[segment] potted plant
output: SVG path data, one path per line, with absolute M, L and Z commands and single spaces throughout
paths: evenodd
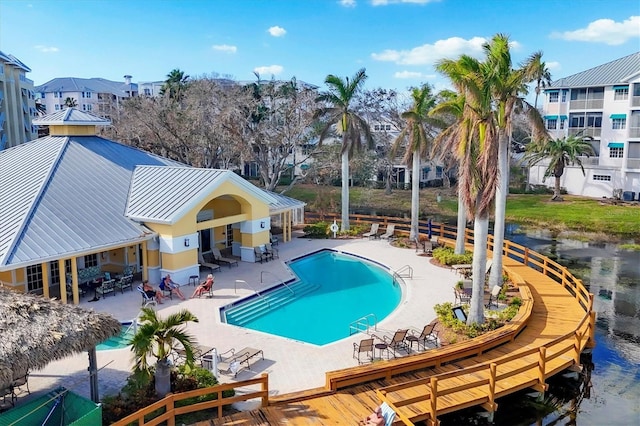
M 155 388 L 158 395 L 163 397 L 170 392 L 171 386 L 170 378 L 171 368 L 169 356 L 179 343 L 184 349 L 186 359 L 185 363 L 188 369 L 192 368 L 194 363 L 194 338 L 184 331 L 184 326 L 188 321 L 198 322 L 198 318 L 186 309 L 170 315 L 165 319 L 160 319 L 152 308 L 143 308 L 140 318 L 141 324 L 133 338 L 131 349 L 134 354 L 135 363 L 133 373 L 150 379 L 152 374 L 151 367 L 148 361 L 149 357 L 156 357 L 155 372 Z

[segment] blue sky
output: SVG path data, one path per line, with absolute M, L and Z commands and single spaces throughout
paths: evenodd
M 464 53 L 480 57 L 482 43 L 497 33 L 508 34 L 513 44 L 512 56 L 516 65 L 539 49 L 554 78 L 561 78 L 640 50 L 640 3 L 636 0 L 236 0 L 197 1 L 191 0 L 108 0 L 0 0 L 0 50 L 15 56 L 33 70 L 27 76 L 38 85 L 57 77 L 99 77 L 120 81 L 125 74 L 132 74 L 134 82 L 164 80 L 167 73 L 177 67 L 192 76 L 216 73 L 231 76 L 237 80 L 253 80 L 255 70 L 264 78 L 288 79 L 293 77 L 322 87 L 326 75 L 350 76 L 363 66 L 368 72 L 367 88 L 383 87 L 401 90 L 427 82 L 439 89 L 448 87 L 448 82 L 434 71 L 433 63 L 444 57 L 454 58 Z

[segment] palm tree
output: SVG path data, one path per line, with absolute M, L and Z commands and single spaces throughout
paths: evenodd
M 326 102 L 329 106 L 322 108 L 316 113 L 316 117 L 326 117 L 320 136 L 319 145 L 327 136 L 335 124 L 337 132 L 342 136 L 341 162 L 342 176 L 342 216 L 341 231 L 349 231 L 349 160 L 355 150 L 360 149 L 365 142 L 370 149 L 373 145 L 373 140 L 368 123 L 353 109 L 351 104 L 355 99 L 357 94 L 362 88 L 367 77 L 364 68 L 358 71 L 350 80 L 347 76 L 344 80 L 334 75 L 328 75 L 325 80 L 328 87 L 328 91 L 320 94 L 315 101 Z
M 457 142 L 456 138 L 457 132 L 462 124 L 463 113 L 465 104 L 465 98 L 462 94 L 448 90 L 443 90 L 438 95 L 440 102 L 430 111 L 429 115 L 451 117 L 455 120 L 437 136 L 434 141 L 434 151 L 437 151 L 440 159 L 447 159 L 451 154 L 451 147 L 456 146 Z M 467 218 L 467 212 L 462 198 L 461 187 L 458 183 L 457 229 L 456 242 L 454 253 L 462 255 L 465 251 L 465 233 Z
M 177 345 L 181 345 L 184 349 L 186 357 L 186 365 L 192 368 L 194 361 L 194 348 L 195 342 L 193 337 L 185 332 L 183 327 L 188 321 L 198 322 L 198 318 L 187 310 L 182 310 L 169 316 L 165 319 L 160 319 L 152 308 L 143 308 L 139 318 L 142 323 L 132 339 L 131 349 L 134 354 L 134 374 L 141 374 L 147 377 L 151 377 L 151 367 L 148 362 L 149 355 L 155 357 L 157 361 L 155 367 L 155 387 L 157 394 L 164 397 L 170 390 L 170 366 L 168 358 Z
M 419 209 L 420 169 L 421 159 L 425 157 L 430 146 L 432 130 L 426 127 L 430 125 L 437 125 L 436 120 L 428 115 L 429 111 L 436 105 L 436 98 L 431 94 L 432 87 L 426 84 L 419 88 L 413 88 L 411 95 L 413 99 L 413 104 L 411 108 L 400 115 L 405 120 L 406 125 L 401 131 L 394 142 L 393 148 L 392 152 L 396 152 L 400 145 L 404 143 L 408 138 L 408 144 L 403 161 L 408 165 L 412 162 L 412 194 L 410 240 L 418 237 L 419 231 Z
M 487 240 L 490 208 L 493 202 L 497 183 L 496 165 L 497 155 L 497 139 L 495 134 L 494 117 L 490 79 L 491 73 L 485 64 L 467 55 L 463 55 L 456 60 L 445 59 L 436 64 L 436 69 L 447 76 L 456 88 L 466 98 L 461 121 L 454 127 L 448 140 L 452 150 L 456 152 L 460 166 L 459 175 L 459 191 L 465 207 L 474 217 L 474 245 L 472 270 L 473 288 L 467 324 L 484 323 L 483 301 L 484 297 L 484 273 L 487 255 Z
M 530 73 L 533 79 L 536 83 L 535 90 L 536 96 L 535 94 L 534 108 L 537 109 L 537 105 L 538 99 L 541 89 L 547 87 L 551 85 L 551 74 L 545 63 L 542 59 L 543 51 L 537 51 L 529 58 Z
M 543 160 L 548 159 L 549 163 L 545 171 L 544 178 L 555 176 L 554 194 L 551 199 L 553 201 L 563 201 L 560 191 L 560 180 L 567 166 L 575 164 L 579 165 L 584 176 L 584 168 L 580 157 L 594 155 L 595 152 L 591 144 L 591 137 L 571 136 L 555 139 L 547 140 L 546 142 L 537 144 L 528 144 L 525 159 L 528 160 L 530 165 L 534 165 Z
M 67 97 L 64 102 L 64 106 L 67 108 L 76 107 L 78 106 L 76 99 L 71 97 Z
M 168 94 L 169 98 L 174 99 L 180 99 L 182 93 L 190 77 L 181 70 L 177 68 L 171 71 L 167 74 L 167 78 L 164 83 L 160 90 L 160 95 Z

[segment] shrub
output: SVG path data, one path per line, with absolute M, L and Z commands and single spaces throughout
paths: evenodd
M 321 239 L 328 238 L 329 234 L 329 228 L 330 224 L 324 221 L 320 221 L 306 226 L 303 228 L 304 234 L 305 232 L 305 237 L 310 238 Z
M 471 264 L 473 259 L 473 254 L 468 251 L 461 255 L 455 254 L 453 248 L 447 247 L 439 247 L 433 250 L 433 257 L 439 262 L 444 265 L 448 265 L 449 266 L 457 264 Z

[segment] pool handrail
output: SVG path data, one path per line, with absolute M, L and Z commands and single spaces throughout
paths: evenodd
M 253 290 L 256 295 L 260 298 L 270 307 L 270 303 L 268 299 L 267 299 L 257 290 L 246 281 L 244 280 L 236 279 L 234 283 L 234 290 L 237 290 L 237 284 L 239 283 L 243 283 L 252 290 Z
M 371 325 L 368 320 L 373 316 L 373 325 L 374 331 L 377 331 L 377 318 L 374 313 L 370 313 L 350 323 L 350 336 L 359 332 L 362 331 L 359 326 L 364 323 L 366 326 L 366 330 L 367 334 Z M 355 333 L 352 332 L 355 330 Z
M 263 284 L 264 283 L 263 278 L 263 274 L 266 273 L 273 275 L 276 279 L 278 281 L 285 287 L 294 295 L 295 295 L 295 291 L 287 285 L 285 281 L 279 278 L 277 275 L 270 271 L 266 271 L 264 270 L 262 271 L 261 272 L 261 284 Z
M 412 278 L 413 278 L 413 268 L 409 265 L 407 264 L 398 269 L 399 270 L 394 271 L 394 275 L 396 275 L 401 278 L 404 278 L 402 274 L 403 273 L 406 271 L 408 271 L 408 275 L 405 277 Z

